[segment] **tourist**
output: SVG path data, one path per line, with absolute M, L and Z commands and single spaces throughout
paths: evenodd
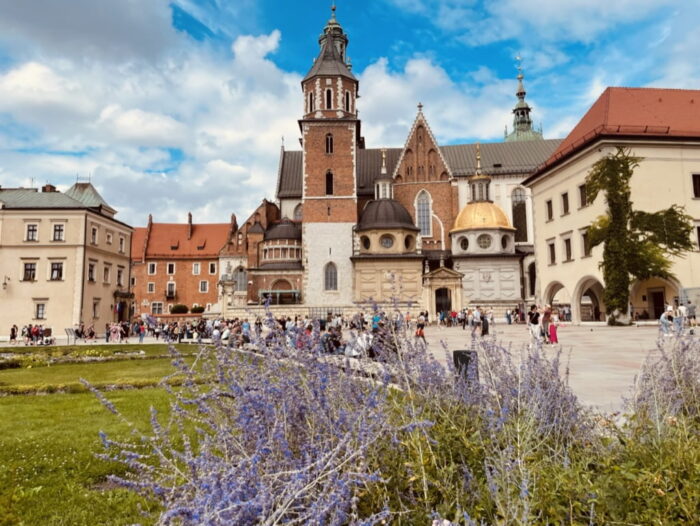
M 673 319 L 672 314 L 673 309 L 671 306 L 667 306 L 666 310 L 662 314 L 659 319 L 660 326 L 660 330 L 663 336 L 669 336 L 670 332 L 671 323 Z
M 549 344 L 558 344 L 558 326 L 559 318 L 558 314 L 553 314 L 549 326 Z
M 18 328 L 16 324 L 13 324 L 10 331 L 10 338 L 9 343 L 14 346 L 17 342 L 17 338 Z
M 548 303 L 545 307 L 544 312 L 541 319 L 542 328 L 542 332 L 544 337 L 545 343 L 549 343 L 549 326 L 551 322 L 552 318 L 552 308 Z
M 530 310 L 528 313 L 528 317 L 527 322 L 530 333 L 534 343 L 539 345 L 541 342 L 541 336 L 542 328 L 540 324 L 540 314 L 538 310 L 536 305 L 532 304 Z
M 481 337 L 489 335 L 489 327 L 493 320 L 493 315 L 491 310 L 488 314 L 482 315 L 481 320 Z
M 687 313 L 688 323 L 690 327 L 695 327 L 696 325 L 696 306 L 689 300 L 687 303 Z
M 477 306 L 473 313 L 472 323 L 473 325 L 471 334 L 472 338 L 476 337 L 477 331 L 481 329 L 482 319 L 482 314 L 479 306 Z

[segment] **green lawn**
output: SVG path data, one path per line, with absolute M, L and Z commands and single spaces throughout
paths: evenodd
M 20 525 L 96 525 L 149 524 L 137 511 L 138 502 L 147 507 L 147 503 L 126 490 L 104 489 L 101 485 L 108 474 L 123 472 L 123 467 L 94 458 L 96 453 L 103 451 L 97 434 L 102 429 L 112 438 L 127 437 L 128 427 L 106 410 L 91 393 L 81 394 L 38 396 L 11 396 L 0 398 L 0 526 Z M 148 408 L 153 406 L 162 411 L 167 409 L 167 393 L 159 388 L 107 393 L 109 397 L 128 419 L 144 429 L 148 428 Z M 78 374 L 93 379 L 117 377 L 116 373 L 97 367 L 104 364 L 93 364 L 56 372 L 53 367 L 43 369 L 47 372 L 59 374 L 64 380 Z M 148 361 L 141 364 L 147 367 L 148 374 L 157 374 L 159 365 Z M 140 371 L 145 374 L 147 369 L 135 369 L 130 375 Z
M 98 388 L 110 385 L 122 385 L 138 387 L 153 386 L 165 376 L 171 374 L 174 370 L 169 358 L 162 359 L 143 359 L 88 363 L 63 364 L 43 367 L 0 370 L 0 393 L 18 394 L 27 393 L 64 391 L 71 392 L 80 392 L 85 390 L 80 381 L 82 377 Z M 187 361 L 193 361 L 190 356 Z
M 92 350 L 96 350 L 102 353 L 111 355 L 120 353 L 144 351 L 149 356 L 168 355 L 168 344 L 143 344 L 133 343 L 131 344 L 105 344 L 93 345 L 89 344 L 73 345 L 51 346 L 26 346 L 22 345 L 6 347 L 0 349 L 3 352 L 8 352 L 20 354 L 33 353 L 39 353 L 47 355 L 60 355 L 65 356 L 73 354 L 83 354 L 87 351 Z M 186 344 L 175 344 L 174 347 L 179 351 L 185 353 L 196 352 L 199 346 Z

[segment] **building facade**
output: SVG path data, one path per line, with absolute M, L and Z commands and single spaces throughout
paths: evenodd
M 603 300 L 604 281 L 600 267 L 603 247 L 588 248 L 587 243 L 587 227 L 606 211 L 602 194 L 591 204 L 586 199 L 585 180 L 595 162 L 622 147 L 642 159 L 630 181 L 633 206 L 637 210 L 653 212 L 678 204 L 693 218 L 695 242 L 700 250 L 700 101 L 700 91 L 647 88 L 607 88 L 546 163 L 525 182 L 533 194 L 538 296 L 543 303 L 571 305 L 573 321 L 604 321 L 607 310 Z M 694 251 L 672 261 L 673 280 L 656 278 L 633 283 L 630 292 L 630 313 L 634 318 L 658 319 L 665 306 L 689 300 L 700 301 L 700 252 Z
M 131 240 L 133 228 L 115 219 L 116 211 L 109 206 L 90 183 L 77 183 L 64 193 L 60 192 L 52 185 L 45 185 L 41 190 L 24 188 L 0 189 L 0 275 L 2 279 L 0 319 L 0 334 L 9 334 L 10 325 L 38 324 L 51 329 L 55 335 L 63 335 L 65 329 L 84 323 L 86 327 L 93 325 L 96 332 L 103 333 L 106 324 L 127 319 L 130 300 L 129 285 Z
M 219 262 L 220 252 L 230 234 L 233 224 L 196 224 L 192 222 L 192 215 L 188 213 L 188 222 L 183 224 L 155 223 L 149 214 L 147 227 L 135 228 L 132 246 L 132 289 L 134 297 L 132 312 L 136 317 L 145 314 L 157 316 L 169 314 L 174 305 L 186 305 L 189 311 L 196 307 L 203 307 L 206 313 L 216 312 L 219 301 L 220 266 Z

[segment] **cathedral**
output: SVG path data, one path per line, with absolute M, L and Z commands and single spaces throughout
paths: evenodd
M 370 301 L 386 304 L 395 301 L 415 311 L 426 310 L 431 314 L 479 305 L 491 306 L 498 311 L 531 301 L 536 294 L 531 193 L 521 182 L 555 152 L 561 140 L 547 140 L 533 126 L 521 70 L 518 74 L 513 128 L 500 143 L 439 145 L 420 104 L 403 148 L 366 148 L 358 112 L 359 84 L 347 59 L 348 37 L 333 12 L 319 39 L 319 54 L 301 84 L 300 151 L 281 150 L 275 204 L 265 200 L 242 226 L 233 217 L 226 243 L 220 253 L 220 307 L 223 315 L 233 314 L 237 309 L 268 301 L 318 312 L 354 310 Z M 466 123 L 464 135 L 470 134 Z

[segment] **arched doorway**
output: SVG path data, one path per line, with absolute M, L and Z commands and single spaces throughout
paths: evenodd
M 604 287 L 598 279 L 588 276 L 581 279 L 575 288 L 574 299 L 574 320 L 583 322 L 588 321 L 606 321 L 606 309 L 603 298 Z
M 543 297 L 545 305 L 550 305 L 562 321 L 570 321 L 572 319 L 572 314 L 573 308 L 571 304 L 571 297 L 568 291 L 561 282 L 556 281 L 548 284 Z
M 452 308 L 451 303 L 451 293 L 450 289 L 446 288 L 440 288 L 435 291 L 435 297 L 436 313 L 445 312 L 451 312 Z
M 642 281 L 635 281 L 630 290 L 630 315 L 633 320 L 637 320 L 658 319 L 664 311 L 667 305 L 674 305 L 679 301 L 681 288 L 679 283 L 674 280 L 655 277 Z
M 288 279 L 276 279 L 269 290 L 260 290 L 261 301 L 269 298 L 271 305 L 283 305 L 296 304 L 300 302 L 300 294 L 298 290 L 294 290 Z

